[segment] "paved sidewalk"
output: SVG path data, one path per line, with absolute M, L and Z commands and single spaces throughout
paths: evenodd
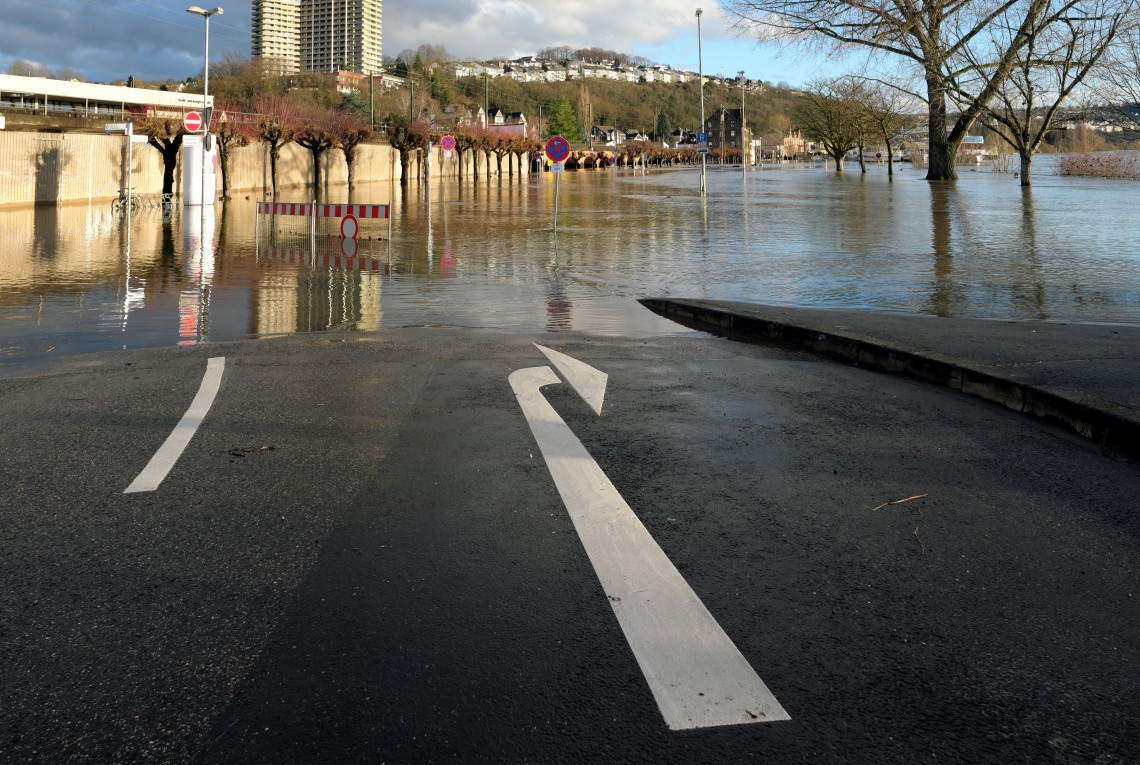
M 725 301 L 652 298 L 639 301 L 652 310 L 698 329 L 727 332 L 788 344 L 867 367 L 903 374 L 957 389 L 1015 409 L 1063 423 L 1100 444 L 1133 457 L 1140 457 L 1140 326 L 962 319 L 794 308 Z

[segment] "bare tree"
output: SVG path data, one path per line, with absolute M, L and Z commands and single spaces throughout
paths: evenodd
M 801 130 L 815 137 L 825 152 L 834 160 L 836 172 L 843 172 L 846 153 L 859 144 L 860 136 L 866 131 L 861 116 L 861 107 L 845 89 L 842 79 L 813 81 L 802 95 L 794 110 L 794 118 Z
M 1122 123 L 1140 129 L 1140 27 L 1132 26 L 1118 34 L 1114 44 L 1106 54 L 1104 66 L 1100 73 L 1098 93 L 1105 102 L 1117 105 L 1116 111 Z
M 1113 41 L 1123 20 L 1122 5 L 1116 0 L 1099 0 L 1099 7 L 1091 2 L 1073 10 L 1072 14 L 1062 22 L 1041 28 L 1030 27 L 1026 45 L 1020 49 L 1014 70 L 982 114 L 981 121 L 1018 152 L 1020 160 L 1020 184 L 1030 187 L 1032 178 L 1032 158 L 1048 133 L 1054 129 L 1060 107 L 1097 64 Z M 991 30 L 994 48 L 1000 48 L 1006 44 L 1002 30 Z
M 498 176 L 502 177 L 502 158 L 512 152 L 513 148 L 513 142 L 514 136 L 497 132 L 491 136 L 489 144 L 489 150 L 496 156 L 496 168 Z
M 15 59 L 7 68 L 6 73 L 10 75 L 30 77 L 38 77 L 49 78 L 53 75 L 49 66 L 40 63 L 22 59 Z
M 179 154 L 185 133 L 182 120 L 178 118 L 153 117 L 142 121 L 139 125 L 139 132 L 147 135 L 147 143 L 160 152 L 163 162 L 163 177 L 162 194 L 168 195 L 173 193 L 174 175 L 177 167 Z
M 867 82 L 866 87 L 866 118 L 875 133 L 884 143 L 889 177 L 893 178 L 893 167 L 894 145 L 910 122 L 906 112 L 907 98 L 899 88 L 883 82 Z
M 407 185 L 409 178 L 410 155 L 412 151 L 417 151 L 423 147 L 422 137 L 423 133 L 419 130 L 402 123 L 398 123 L 390 126 L 386 131 L 389 143 L 398 153 L 401 165 L 401 174 L 400 181 L 401 185 Z
M 802 39 L 824 37 L 839 47 L 859 46 L 880 54 L 899 57 L 915 67 L 924 82 L 928 116 L 929 180 L 956 179 L 955 161 L 958 148 L 987 105 L 1010 76 L 1032 33 L 1060 24 L 1075 14 L 1092 16 L 1083 9 L 1101 0 L 720 0 L 726 10 L 763 35 L 770 32 L 780 36 Z M 986 46 L 986 29 L 1007 29 L 1005 47 L 996 50 Z M 951 126 L 948 114 L 948 98 L 952 95 L 962 109 Z M 1134 0 L 1125 0 L 1119 5 L 1131 7 Z
M 477 152 L 482 144 L 484 129 L 477 125 L 465 127 L 456 134 L 456 147 L 459 163 L 459 177 L 461 181 L 464 174 L 464 155 L 470 151 L 472 158 L 472 171 L 475 181 L 479 176 L 479 166 L 477 156 Z
M 327 151 L 336 145 L 336 136 L 332 128 L 333 112 L 314 104 L 309 104 L 302 108 L 298 116 L 295 141 L 301 146 L 311 152 L 313 164 L 313 196 L 317 199 L 321 199 L 321 174 L 320 169 L 321 159 Z
M 369 139 L 374 133 L 369 120 L 364 119 L 351 111 L 339 110 L 333 116 L 331 128 L 336 141 L 336 146 L 340 148 L 344 154 L 347 173 L 347 184 L 350 191 L 355 184 L 355 168 L 356 150 L 359 145 Z
M 257 112 L 257 136 L 268 145 L 270 154 L 271 184 L 273 196 L 277 195 L 277 165 L 281 149 L 293 141 L 297 131 L 298 109 L 295 103 L 284 97 L 275 95 L 267 95 L 256 98 L 253 109 Z
M 257 138 L 257 130 L 249 115 L 237 112 L 232 103 L 215 97 L 214 107 L 217 114 L 215 135 L 218 158 L 222 181 L 222 196 L 228 199 L 228 175 L 230 154 L 233 149 L 245 146 Z

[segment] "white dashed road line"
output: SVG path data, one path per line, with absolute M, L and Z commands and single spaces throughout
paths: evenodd
M 225 363 L 225 357 L 209 358 L 206 372 L 199 389 L 189 408 L 169 436 L 135 480 L 125 489 L 124 493 L 146 492 L 156 490 L 177 461 L 192 438 L 211 407 L 220 386 Z

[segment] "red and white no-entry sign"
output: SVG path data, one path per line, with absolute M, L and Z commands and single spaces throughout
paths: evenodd
M 351 215 L 347 215 L 342 219 L 341 228 L 341 237 L 344 239 L 355 239 L 358 231 L 358 224 L 356 218 Z
M 184 126 L 187 131 L 192 133 L 200 131 L 202 127 L 202 119 L 201 114 L 195 111 L 192 111 L 185 114 L 184 119 Z

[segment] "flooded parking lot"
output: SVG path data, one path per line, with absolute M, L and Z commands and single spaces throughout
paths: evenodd
M 0 364 L 6 372 L 65 354 L 325 330 L 364 331 L 411 325 L 439 324 L 508 330 L 569 330 L 633 336 L 689 332 L 640 308 L 635 298 L 665 296 L 744 300 L 764 303 L 962 317 L 1140 324 L 1140 259 L 1130 226 L 1140 188 L 1133 182 L 1051 176 L 1044 157 L 1032 188 L 1023 190 L 1011 176 L 966 171 L 956 184 L 927 184 L 920 172 L 903 165 L 890 183 L 882 167 L 838 176 L 819 165 L 750 169 L 709 167 L 708 194 L 701 198 L 696 170 L 565 172 L 560 184 L 558 232 L 551 232 L 555 185 L 551 176 L 433 181 L 432 186 L 361 185 L 353 194 L 353 203 L 392 203 L 392 238 L 384 221 L 361 221 L 358 242 L 341 242 L 338 220 L 323 221 L 314 239 L 304 218 L 257 219 L 255 200 L 240 194 L 202 216 L 198 208 L 139 209 L 128 220 L 108 203 L 0 210 Z M 305 190 L 284 191 L 279 201 L 307 202 Z M 343 202 L 344 190 L 333 190 L 326 201 Z

